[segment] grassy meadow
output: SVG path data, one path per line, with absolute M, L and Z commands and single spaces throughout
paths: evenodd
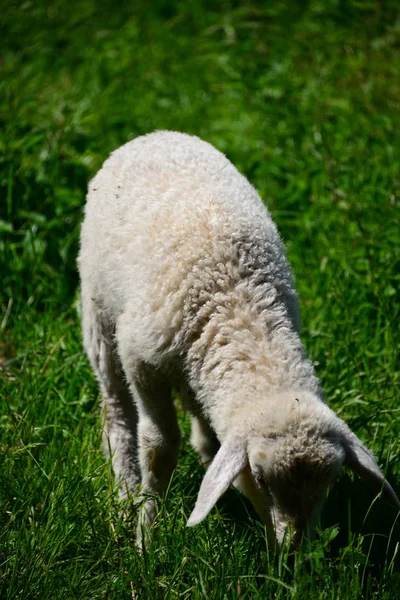
M 395 509 L 375 496 L 364 483 L 345 471 L 329 495 L 322 517 L 320 539 L 305 544 L 293 558 L 284 550 L 276 557 L 268 553 L 265 530 L 247 502 L 230 490 L 204 523 L 193 529 L 185 528 L 203 473 L 188 443 L 188 419 L 180 415 L 184 435 L 180 459 L 166 498 L 160 501 L 159 527 L 148 549 L 141 556 L 133 545 L 133 527 L 120 518 L 110 468 L 102 453 L 97 386 L 81 346 L 76 258 L 87 183 L 113 149 L 136 136 L 161 128 L 197 134 L 223 151 L 257 188 L 280 228 L 293 267 L 302 306 L 303 339 L 323 383 L 329 403 L 371 449 L 395 489 L 400 492 L 400 293 L 400 5 L 397 0 L 298 0 L 286 1 L 138 0 L 126 3 L 90 0 L 0 1 L 0 598 L 53 600 L 142 599 L 393 599 L 400 598 L 400 519 Z

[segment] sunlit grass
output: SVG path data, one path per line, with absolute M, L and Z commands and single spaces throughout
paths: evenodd
M 397 1 L 380 2 L 270 2 L 138 2 L 122 6 L 87 0 L 67 2 L 2 2 L 0 82 L 0 397 L 0 597 L 28 599 L 167 598 L 368 598 L 391 599 L 400 597 L 399 522 L 395 509 L 374 497 L 364 483 L 345 472 L 330 493 L 322 518 L 319 538 L 290 557 L 286 548 L 277 557 L 268 551 L 265 531 L 248 503 L 230 490 L 204 523 L 193 529 L 185 528 L 203 474 L 188 444 L 188 419 L 180 414 L 184 438 L 179 462 L 166 498 L 159 503 L 158 527 L 149 548 L 139 555 L 133 543 L 133 526 L 120 517 L 110 468 L 102 455 L 97 387 L 82 350 L 77 307 L 76 253 L 87 183 L 113 148 L 142 133 L 165 128 L 195 133 L 220 148 L 254 184 L 273 213 L 288 249 L 301 299 L 304 341 L 322 380 L 329 403 L 373 451 L 395 489 L 399 492 L 400 420 L 399 395 L 400 369 L 400 177 L 400 15 Z

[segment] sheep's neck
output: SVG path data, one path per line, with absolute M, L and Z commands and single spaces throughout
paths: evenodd
M 311 362 L 305 357 L 303 346 L 297 334 L 291 327 L 288 317 L 284 318 L 284 312 L 280 306 L 277 310 L 271 310 L 268 315 L 258 314 L 250 307 L 243 306 L 236 311 L 230 305 L 229 309 L 222 309 L 211 317 L 199 337 L 192 345 L 188 362 L 190 366 L 190 380 L 202 409 L 207 415 L 220 437 L 224 437 L 224 430 L 234 422 L 239 424 L 245 413 L 249 412 L 249 406 L 261 407 L 267 398 L 278 390 L 289 389 L 307 389 L 318 392 L 319 385 Z M 227 310 L 232 313 L 227 319 Z

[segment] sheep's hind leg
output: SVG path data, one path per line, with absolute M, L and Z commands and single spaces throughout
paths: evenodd
M 123 500 L 129 498 L 131 494 L 138 493 L 141 480 L 141 475 L 138 452 L 138 416 L 132 395 L 125 381 L 125 376 L 115 354 L 113 355 L 110 366 L 111 372 L 107 386 L 102 385 L 102 418 L 104 426 L 103 431 L 103 445 L 106 456 L 111 457 L 114 473 L 118 486 L 119 497 Z
M 119 487 L 119 495 L 121 499 L 125 499 L 138 488 L 141 479 L 138 455 L 138 436 L 137 432 L 138 420 L 137 411 L 124 374 L 118 355 L 112 325 L 107 323 L 96 308 L 92 299 L 82 296 L 82 312 L 84 343 L 90 361 L 100 385 L 103 427 L 103 445 L 106 456 L 111 457 L 114 474 Z
M 137 533 L 137 543 L 140 545 L 148 542 L 151 525 L 156 517 L 156 501 L 151 495 L 160 496 L 166 491 L 173 471 L 176 465 L 180 444 L 180 431 L 178 426 L 175 408 L 173 403 L 171 387 L 166 377 L 154 368 L 146 364 L 142 363 L 133 368 L 130 375 L 131 389 L 137 405 L 139 417 L 138 433 L 139 449 L 139 458 L 142 477 L 142 491 L 144 499 L 140 512 Z M 125 367 L 126 372 L 129 373 L 129 369 Z

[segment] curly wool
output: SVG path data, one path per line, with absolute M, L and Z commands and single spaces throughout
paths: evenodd
M 104 428 L 104 448 L 111 457 L 121 496 L 145 492 L 137 529 L 139 544 L 157 514 L 154 496 L 166 490 L 179 453 L 180 435 L 172 394 L 174 387 L 179 390 L 184 404 L 191 414 L 191 442 L 207 469 L 188 526 L 201 522 L 232 482 L 249 498 L 266 525 L 272 540 L 281 545 L 288 525 L 293 525 L 297 541 L 307 529 L 314 530 L 325 493 L 345 462 L 399 508 L 400 504 L 369 450 L 326 405 L 312 364 L 306 357 L 299 336 L 299 307 L 291 273 L 276 227 L 254 188 L 220 152 L 198 138 L 171 132 L 157 132 L 132 141 L 113 153 L 90 184 L 81 236 L 80 265 L 84 345 L 101 387 Z
M 218 406 L 220 382 L 224 378 L 226 411 L 240 412 L 240 406 L 248 407 L 248 397 L 265 396 L 266 388 L 303 387 L 319 393 L 319 385 L 297 334 L 299 327 L 299 308 L 291 273 L 277 229 L 256 191 L 223 154 L 204 141 L 184 134 L 160 131 L 134 140 L 113 153 L 90 184 L 82 232 L 80 260 L 83 302 L 93 301 L 105 320 L 115 326 L 120 353 L 163 369 L 186 374 L 202 408 L 211 417 L 210 397 Z M 226 428 L 223 415 L 215 425 L 223 438 Z

